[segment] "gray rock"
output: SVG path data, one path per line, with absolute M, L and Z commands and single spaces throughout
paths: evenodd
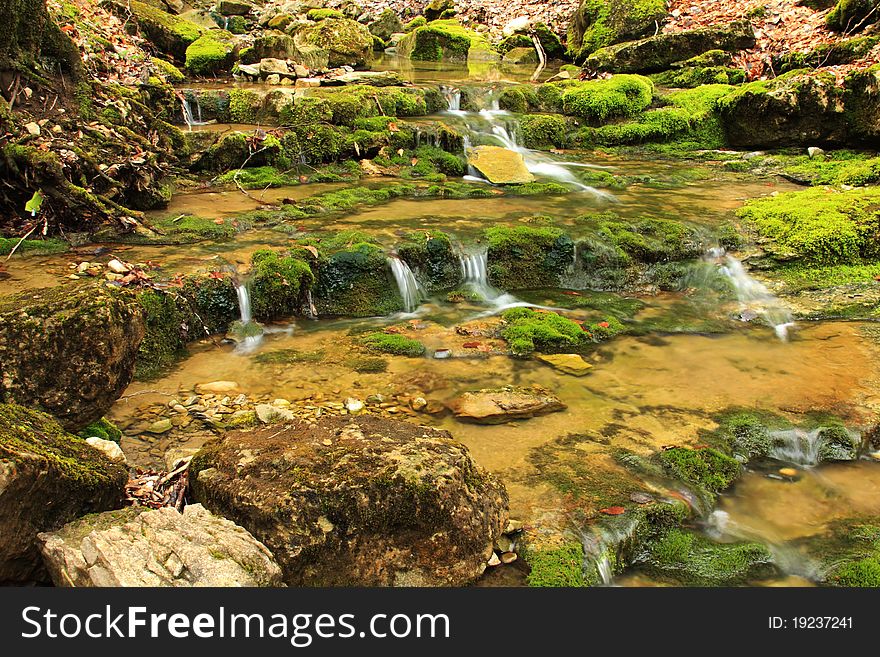
M 259 71 L 262 76 L 266 76 L 274 74 L 283 75 L 289 74 L 289 68 L 287 63 L 285 60 L 273 58 L 262 58 L 259 64 Z
M 288 421 L 295 419 L 294 415 L 290 410 L 269 404 L 261 404 L 256 406 L 255 411 L 258 418 L 262 423 L 267 424 Z
M 349 72 L 336 76 L 322 80 L 322 86 L 347 85 L 356 84 L 380 87 L 391 86 L 399 86 L 405 83 L 398 73 L 391 71 L 382 71 L 378 72 L 366 71 L 359 71 L 357 72 Z
M 112 461 L 125 464 L 127 461 L 124 453 L 120 447 L 116 442 L 95 437 L 88 437 L 85 442 L 100 451 Z
M 246 64 L 238 63 L 238 71 L 240 74 L 255 78 L 259 77 L 260 71 L 260 66 L 257 64 Z
M 822 148 L 812 146 L 808 147 L 807 151 L 810 158 L 815 159 L 824 158 L 825 152 Z
M 132 587 L 157 586 L 191 587 L 196 586 L 277 586 L 281 584 L 281 570 L 268 549 L 245 530 L 228 520 L 215 516 L 198 504 L 186 506 L 182 514 L 171 508 L 148 511 L 134 507 L 86 517 L 68 524 L 58 531 L 39 534 L 41 553 L 56 586 L 95 587 L 120 586 Z
M 254 8 L 254 5 L 244 0 L 219 0 L 217 7 L 220 14 L 224 16 L 237 16 L 235 15 L 245 16 L 251 13 Z

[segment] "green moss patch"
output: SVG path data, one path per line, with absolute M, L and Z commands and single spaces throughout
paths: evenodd
M 373 332 L 362 338 L 362 344 L 371 350 L 380 353 L 402 356 L 415 357 L 419 357 L 423 355 L 425 351 L 425 346 L 419 341 L 395 333 Z

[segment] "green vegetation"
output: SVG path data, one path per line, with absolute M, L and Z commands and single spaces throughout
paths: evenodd
M 860 264 L 880 258 L 880 188 L 841 190 L 825 188 L 814 188 L 801 191 L 784 193 L 774 196 L 750 200 L 737 214 L 752 226 L 771 254 L 786 259 L 795 257 L 810 265 L 827 266 Z
M 615 43 L 640 37 L 655 29 L 655 26 L 665 18 L 667 12 L 665 0 L 618 0 L 614 2 L 603 0 L 583 0 L 576 12 L 568 31 L 568 41 L 569 55 L 577 61 L 581 61 L 598 49 Z
M 819 573 L 822 583 L 832 586 L 877 588 L 880 584 L 880 517 L 855 517 L 838 520 L 830 523 L 824 532 L 800 541 L 800 545 L 819 565 Z
M 455 252 L 451 241 L 448 235 L 440 231 L 435 230 L 422 233 L 414 233 L 407 236 L 407 240 L 397 246 L 397 253 L 426 285 L 429 291 L 438 290 L 447 290 L 457 285 L 461 279 L 460 265 L 458 256 Z
M 198 242 L 204 240 L 224 240 L 232 238 L 236 234 L 236 229 L 229 220 L 224 220 L 219 224 L 215 220 L 189 215 L 159 220 L 154 223 L 154 228 L 164 236 L 157 241 L 164 243 L 173 243 L 180 244 Z
M 381 373 L 386 371 L 389 363 L 387 359 L 375 357 L 356 357 L 344 361 L 345 366 L 354 371 L 362 374 Z
M 693 449 L 682 447 L 674 447 L 659 453 L 659 460 L 668 473 L 675 478 L 691 484 L 710 493 L 718 493 L 728 488 L 740 474 L 741 466 L 738 461 L 713 448 L 699 449 Z
M 57 238 L 48 238 L 46 239 L 25 239 L 16 249 L 15 253 L 21 255 L 29 254 L 38 255 L 44 255 L 64 252 L 70 247 L 64 240 Z M 0 256 L 8 256 L 20 241 L 20 238 L 6 238 L 0 237 Z
M 564 117 L 558 115 L 538 114 L 532 114 L 521 117 L 520 129 L 524 146 L 535 149 L 564 148 L 569 145 L 568 133 L 569 129 L 568 124 Z
M 558 548 L 548 549 L 528 550 L 525 557 L 530 567 L 528 578 L 528 585 L 532 587 L 581 587 L 586 585 L 583 569 L 584 554 L 582 546 L 578 543 L 570 542 Z
M 220 175 L 216 180 L 219 184 L 232 184 L 236 183 L 245 189 L 262 189 L 296 185 L 300 184 L 299 175 L 288 171 L 281 171 L 277 168 L 272 166 L 264 166 L 232 170 Z
M 493 49 L 484 36 L 461 25 L 456 19 L 432 21 L 409 31 L 398 45 L 398 52 L 402 55 L 418 61 L 467 61 L 471 55 L 471 51 L 489 52 Z M 410 28 L 411 23 L 405 27 Z
M 220 30 L 208 30 L 186 48 L 186 67 L 189 72 L 195 75 L 211 75 L 230 70 L 234 61 L 236 48 L 234 35 L 228 32 Z
M 650 544 L 649 551 L 642 568 L 651 575 L 687 586 L 730 586 L 741 585 L 773 575 L 776 571 L 771 554 L 764 545 L 757 543 L 735 543 L 717 544 L 694 533 L 679 529 L 671 529 L 660 538 Z
M 143 309 L 144 322 L 146 331 L 140 346 L 135 371 L 135 377 L 140 380 L 149 380 L 156 379 L 185 354 L 186 345 L 190 338 L 190 329 L 196 330 L 196 321 L 186 305 L 177 303 L 176 297 L 171 294 L 155 290 L 146 290 L 137 297 Z
M 570 81 L 550 83 L 543 86 L 555 88 L 559 91 L 560 95 L 562 113 L 578 117 L 590 122 L 599 123 L 604 122 L 612 118 L 633 116 L 642 111 L 651 103 L 654 89 L 653 84 L 648 78 L 639 75 L 621 74 L 606 80 L 598 80 L 582 82 Z
M 558 286 L 560 276 L 574 261 L 574 243 L 561 229 L 550 227 L 537 227 L 519 226 L 510 228 L 497 226 L 486 230 L 486 236 L 488 247 L 488 274 L 490 283 L 506 290 L 529 289 Z
M 323 361 L 325 357 L 325 353 L 321 350 L 309 351 L 302 351 L 294 349 L 282 349 L 273 351 L 263 352 L 254 356 L 253 360 L 260 364 L 281 364 L 304 363 L 315 363 Z
M 122 433 L 111 421 L 104 417 L 102 417 L 78 432 L 79 436 L 84 439 L 94 437 L 118 443 L 122 437 Z
M 343 13 L 334 9 L 320 8 L 322 9 L 310 9 L 307 14 L 307 16 L 310 20 L 317 21 L 333 18 L 341 19 L 345 17 Z
M 419 357 L 423 355 L 425 351 L 425 347 L 420 341 L 408 338 L 399 334 L 382 332 L 373 332 L 362 338 L 362 344 L 371 350 L 380 353 L 402 356 L 413 357 Z
M 575 352 L 583 350 L 590 344 L 611 338 L 623 331 L 623 326 L 617 318 L 613 317 L 585 326 L 564 317 L 554 312 L 536 311 L 529 308 L 511 308 L 502 315 L 505 324 L 501 331 L 501 336 L 508 344 L 514 355 L 525 356 L 537 351 L 543 353 Z

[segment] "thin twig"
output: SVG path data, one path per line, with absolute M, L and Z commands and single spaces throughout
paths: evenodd
M 15 245 L 6 258 L 6 261 L 8 261 L 25 240 L 36 230 L 39 224 L 35 224 L 23 237 L 22 236 L 16 245 Z

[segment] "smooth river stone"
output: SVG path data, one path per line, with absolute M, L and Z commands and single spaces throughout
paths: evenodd
M 558 371 L 575 376 L 584 376 L 592 369 L 592 365 L 584 361 L 580 355 L 576 354 L 540 354 L 535 357 L 541 361 L 549 365 Z
M 468 162 L 473 166 L 490 182 L 494 184 L 516 184 L 533 182 L 535 178 L 528 170 L 521 154 L 511 150 L 495 146 L 481 145 L 471 150 L 468 155 Z

